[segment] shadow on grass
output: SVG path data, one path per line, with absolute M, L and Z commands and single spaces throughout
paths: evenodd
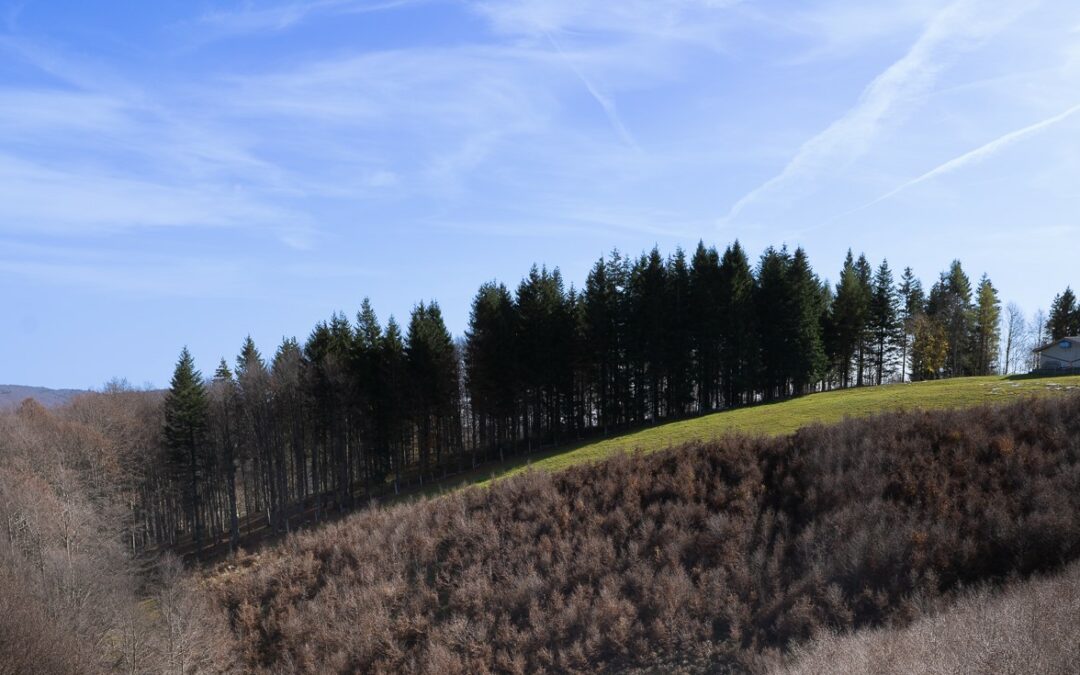
M 1043 379 L 1080 375 L 1080 368 L 1074 368 L 1072 369 L 1063 369 L 1055 371 L 1036 371 L 1028 373 L 1005 376 L 1004 380 L 1015 381 Z
M 555 445 L 526 454 L 499 461 L 486 462 L 465 472 L 434 481 L 430 485 L 381 501 L 385 504 L 405 503 L 420 499 L 449 493 L 461 489 L 507 477 L 527 468 L 533 464 L 601 443 L 618 442 L 648 431 L 660 430 L 687 422 L 740 410 L 768 408 L 810 395 L 801 394 L 796 396 L 791 396 L 692 415 L 652 425 L 635 426 L 615 432 L 610 435 L 595 435 L 570 442 Z M 592 461 L 603 461 L 607 457 L 596 457 Z

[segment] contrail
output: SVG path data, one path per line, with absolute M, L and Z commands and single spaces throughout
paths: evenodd
M 625 144 L 640 152 L 637 142 L 623 123 L 612 100 L 607 96 L 600 92 L 567 55 L 558 44 L 550 33 L 544 32 L 546 36 L 560 56 L 569 66 L 581 81 L 591 95 L 603 109 L 610 123 Z
M 921 175 L 902 184 L 883 195 L 867 203 L 832 218 L 828 222 L 834 221 L 871 207 L 894 196 L 903 191 L 941 175 L 955 171 L 967 165 L 981 161 L 1002 149 L 1022 139 L 1063 121 L 1080 111 L 1080 103 L 1059 114 L 1008 133 L 981 146 L 941 164 Z

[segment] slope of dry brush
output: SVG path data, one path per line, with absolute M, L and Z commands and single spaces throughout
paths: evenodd
M 1061 573 L 1008 585 L 1001 592 L 986 587 L 964 594 L 945 611 L 922 618 L 903 628 L 868 630 L 848 635 L 826 634 L 796 649 L 791 663 L 771 669 L 772 675 L 814 675 L 825 672 L 834 675 L 934 673 L 1038 673 L 1042 675 L 1070 675 L 1080 670 L 1080 565 L 1074 563 Z
M 471 672 L 582 671 L 685 662 L 707 669 L 761 667 L 759 655 L 829 631 L 911 621 L 921 613 L 914 596 L 933 600 L 965 585 L 1053 568 L 1080 555 L 1080 397 L 966 410 L 904 413 L 810 428 L 780 439 L 737 438 L 646 456 L 625 457 L 556 474 L 531 473 L 484 490 L 468 491 L 408 506 L 373 510 L 290 540 L 246 571 L 221 576 L 217 588 L 251 670 L 315 672 Z

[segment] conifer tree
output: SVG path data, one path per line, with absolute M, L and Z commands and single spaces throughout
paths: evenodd
M 913 330 L 912 363 L 912 374 L 914 380 L 936 379 L 942 375 L 948 362 L 950 347 L 946 328 L 941 322 L 926 314 L 919 314 L 915 317 Z
M 214 432 L 217 448 L 215 455 L 219 465 L 214 470 L 225 480 L 229 525 L 229 540 L 230 552 L 234 552 L 239 545 L 239 516 L 236 483 L 237 454 L 236 417 L 236 391 L 233 375 L 223 357 L 216 370 L 209 393 L 213 408 L 210 419 Z
M 756 284 L 747 255 L 739 242 L 736 241 L 725 250 L 716 272 L 717 277 L 715 295 L 718 306 L 716 318 L 718 343 L 718 366 L 724 394 L 724 405 L 730 407 L 749 402 L 757 379 L 760 367 L 760 346 L 757 311 L 755 303 Z
M 270 370 L 270 384 L 274 431 L 271 435 L 275 446 L 278 488 L 287 511 L 292 506 L 299 506 L 308 497 L 309 491 L 306 462 L 306 446 L 308 442 L 308 414 L 303 387 L 305 365 L 301 348 L 296 338 L 284 338 L 274 354 Z
M 851 250 L 849 250 L 838 280 L 832 306 L 830 325 L 834 333 L 831 342 L 835 351 L 834 357 L 841 381 L 841 387 L 850 386 L 852 371 L 862 344 L 864 334 L 870 311 L 870 298 Z
M 988 276 L 984 274 L 981 279 L 976 294 L 977 298 L 972 327 L 973 375 L 989 375 L 997 372 L 999 355 L 1001 306 L 997 291 L 993 286 Z
M 864 253 L 860 255 L 855 264 L 856 276 L 859 283 L 865 308 L 864 320 L 857 345 L 856 360 L 856 386 L 862 386 L 865 382 L 865 377 L 867 369 L 870 364 L 870 356 L 872 352 L 872 338 L 869 328 L 869 308 L 872 295 L 872 269 Z
M 667 379 L 666 392 L 666 412 L 668 417 L 682 417 L 689 411 L 693 395 L 692 369 L 693 361 L 690 331 L 690 278 L 685 254 L 681 248 L 677 248 L 675 253 L 668 261 L 666 275 L 667 314 L 665 340 L 665 370 Z
M 443 450 L 452 451 L 458 447 L 457 439 L 458 427 L 459 362 L 452 339 L 446 328 L 438 302 L 433 301 L 427 304 L 421 302 L 412 312 L 405 348 L 412 394 L 412 409 L 417 431 L 421 476 L 431 468 L 432 459 L 437 467 L 441 465 Z
M 700 240 L 691 259 L 689 274 L 689 337 L 694 356 L 694 384 L 699 413 L 714 409 L 718 405 L 721 362 L 720 354 L 723 328 L 723 303 L 730 300 L 722 295 L 720 288 L 720 260 L 716 248 L 707 248 Z
M 755 301 L 758 333 L 760 343 L 761 365 L 759 386 L 766 401 L 787 395 L 792 375 L 789 350 L 792 346 L 788 316 L 792 309 L 792 302 L 795 295 L 789 270 L 792 258 L 785 248 L 778 250 L 770 246 L 760 257 L 756 278 Z
M 403 470 L 408 462 L 408 448 L 405 442 L 408 394 L 407 383 L 407 371 L 405 347 L 400 328 L 392 315 L 388 321 L 380 345 L 380 379 L 385 384 L 383 404 L 385 413 L 384 429 L 388 446 L 387 451 L 394 477 L 394 485 L 395 495 L 400 489 Z
M 787 272 L 790 292 L 789 307 L 782 330 L 786 333 L 790 342 L 787 353 L 789 362 L 788 370 L 792 383 L 793 393 L 800 394 L 808 392 L 811 386 L 822 377 L 827 362 L 821 332 L 821 317 L 823 313 L 821 283 L 812 270 L 804 250 L 799 246 L 791 257 Z
M 901 382 L 907 378 L 909 356 L 914 330 L 914 322 L 917 316 L 924 312 L 925 298 L 921 282 L 914 274 L 910 267 L 906 267 L 901 278 L 899 289 L 899 297 L 901 336 Z
M 609 273 L 610 265 L 601 257 L 589 272 L 581 302 L 581 315 L 584 358 L 592 392 L 596 399 L 598 422 L 606 435 L 611 426 L 619 425 L 619 371 L 621 366 L 620 345 L 621 302 L 617 279 Z
M 1046 337 L 1050 340 L 1058 340 L 1065 337 L 1080 335 L 1080 306 L 1078 306 L 1076 297 L 1070 286 L 1054 297 L 1046 324 Z
M 647 255 L 642 255 L 631 268 L 628 295 L 630 306 L 629 322 L 630 330 L 631 361 L 634 374 L 634 411 L 636 421 L 656 421 L 661 417 L 662 385 L 666 375 L 664 354 L 666 327 L 668 314 L 667 281 L 667 270 L 658 248 L 654 247 Z
M 944 375 L 952 377 L 969 374 L 971 369 L 972 353 L 970 340 L 972 317 L 972 297 L 970 281 L 963 269 L 959 260 L 954 260 L 951 264 L 948 272 L 943 272 L 931 290 L 927 305 L 927 314 L 944 328 L 948 347 L 948 354 L 944 367 Z
M 183 347 L 164 402 L 164 439 L 171 466 L 177 479 L 183 483 L 183 502 L 186 508 L 188 522 L 194 537 L 196 551 L 201 552 L 204 532 L 202 496 L 200 490 L 207 471 L 212 462 L 211 448 L 207 441 L 209 419 L 209 404 L 201 373 L 195 367 L 194 361 L 188 349 Z
M 478 435 L 482 446 L 495 445 L 502 459 L 506 444 L 510 441 L 517 400 L 517 315 L 513 300 L 505 285 L 490 282 L 483 284 L 474 299 L 466 336 L 465 353 L 466 381 L 475 416 L 480 427 Z
M 874 275 L 869 310 L 869 329 L 872 336 L 875 371 L 875 384 L 880 385 L 891 370 L 894 351 L 901 340 L 899 320 L 898 298 L 888 261 L 884 259 Z

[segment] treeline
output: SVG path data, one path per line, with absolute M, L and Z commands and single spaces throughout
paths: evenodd
M 996 289 L 985 275 L 974 286 L 957 260 L 926 292 L 909 267 L 896 280 L 886 260 L 875 266 L 849 252 L 834 285 L 816 275 L 803 249 L 768 248 L 754 265 L 737 241 L 722 252 L 701 243 L 690 257 L 680 250 L 665 258 L 657 249 L 633 259 L 615 253 L 595 264 L 581 289 L 566 285 L 559 271 L 535 266 L 513 291 L 499 282 L 484 283 L 474 299 L 467 334 L 455 343 L 435 302 L 416 305 L 404 332 L 392 318 L 383 327 L 366 299 L 354 321 L 339 313 L 316 326 L 304 343 L 288 338 L 267 359 L 248 338 L 232 367 L 223 359 L 207 382 L 184 350 L 165 402 L 162 461 L 146 470 L 132 539 L 146 546 L 183 544 L 201 551 L 206 541 L 226 537 L 235 546 L 256 517 L 260 525 L 285 531 L 293 522 L 348 508 L 353 502 L 543 446 L 677 418 L 819 390 L 892 381 L 995 373 L 998 367 L 1000 306 Z

